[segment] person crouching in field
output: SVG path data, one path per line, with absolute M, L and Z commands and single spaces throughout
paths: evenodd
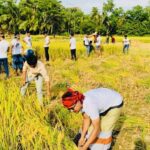
M 107 150 L 111 147 L 112 137 L 112 132 L 117 121 L 120 115 L 123 104 L 123 99 L 121 95 L 115 91 L 111 89 L 103 88 L 96 88 L 98 89 L 93 89 L 83 94 L 77 91 L 71 90 L 73 89 L 68 89 L 68 91 L 63 94 L 62 99 L 62 103 L 68 110 L 72 110 L 73 112 L 77 113 L 81 111 L 83 116 L 83 122 L 82 127 L 79 138 L 79 141 L 77 142 L 79 150 L 88 150 L 86 149 L 95 150 Z
M 23 84 L 21 89 L 21 93 L 23 97 L 24 96 L 26 92 L 27 88 L 30 83 L 30 82 L 34 80 L 36 84 L 37 95 L 40 105 L 43 105 L 43 95 L 42 91 L 43 79 L 43 77 L 46 83 L 47 89 L 47 95 L 49 98 L 50 94 L 50 80 L 46 69 L 44 64 L 40 61 L 38 60 L 36 55 L 33 54 L 35 53 L 30 53 L 28 54 L 27 52 L 26 59 L 26 60 L 23 67 L 23 76 L 22 74 L 23 80 Z
M 44 45 L 45 54 L 45 58 L 48 63 L 49 60 L 49 49 L 50 39 L 46 31 L 44 34 L 45 38 Z
M 11 53 L 13 60 L 12 65 L 16 72 L 16 75 L 18 75 L 18 71 L 19 69 L 21 74 L 22 73 L 23 63 L 23 58 L 21 54 L 22 54 L 22 45 L 20 41 L 20 37 L 19 33 L 15 33 L 14 38 L 11 42 Z
M 129 48 L 130 44 L 130 40 L 128 39 L 127 35 L 125 35 L 123 41 L 123 52 L 124 54 L 128 53 Z
M 5 37 L 3 33 L 1 33 L 0 36 L 0 74 L 2 71 L 2 65 L 4 68 L 4 70 L 6 74 L 6 80 L 9 76 L 9 71 L 8 62 L 8 58 L 7 54 L 9 49 L 9 44 L 5 39 Z
M 72 60 L 76 60 L 76 40 L 74 36 L 74 33 L 71 33 L 70 42 L 70 46 L 71 58 Z

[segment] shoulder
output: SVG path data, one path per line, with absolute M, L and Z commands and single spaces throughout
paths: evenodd
M 44 68 L 45 65 L 42 61 L 38 60 L 37 63 L 38 66 L 43 66 Z

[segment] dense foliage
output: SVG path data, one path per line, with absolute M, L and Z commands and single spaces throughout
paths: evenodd
M 145 8 L 139 6 L 135 6 L 132 10 L 125 11 L 121 8 L 116 8 L 114 4 L 113 0 L 107 0 L 107 2 L 103 4 L 103 11 L 99 12 L 99 8 L 95 7 L 91 10 L 90 14 L 85 14 L 78 8 L 65 8 L 60 1 L 56 0 L 20 0 L 19 4 L 16 1 L 18 0 L 0 0 L 0 30 L 8 31 L 10 33 L 14 32 L 18 30 L 22 32 L 29 30 L 34 34 L 38 34 L 46 30 L 52 34 L 68 33 L 72 31 L 78 34 L 91 33 L 96 31 L 100 31 L 103 35 L 108 34 L 124 34 L 124 33 L 132 35 L 141 35 L 150 34 L 150 5 Z

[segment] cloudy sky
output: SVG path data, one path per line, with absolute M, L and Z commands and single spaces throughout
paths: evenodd
M 85 13 L 89 13 L 91 11 L 92 7 L 98 7 L 100 11 L 102 8 L 103 1 L 104 2 L 106 2 L 106 0 L 61 0 L 63 5 L 66 7 L 78 7 L 82 9 Z M 141 5 L 141 6 L 145 7 L 149 5 L 150 5 L 150 0 L 114 0 L 114 3 L 116 7 L 121 7 L 125 10 L 131 9 L 133 7 L 137 5 Z

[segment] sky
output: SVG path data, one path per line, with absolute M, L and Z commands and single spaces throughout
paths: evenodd
M 60 0 L 65 7 L 77 7 L 82 8 L 80 9 L 86 13 L 90 13 L 90 12 L 93 6 L 94 7 L 98 7 L 100 11 L 102 10 L 102 6 L 103 2 L 106 2 L 106 0 Z M 125 10 L 131 9 L 135 6 L 137 5 L 141 5 L 141 6 L 145 7 L 150 5 L 150 0 L 114 0 L 115 7 L 121 7 Z

